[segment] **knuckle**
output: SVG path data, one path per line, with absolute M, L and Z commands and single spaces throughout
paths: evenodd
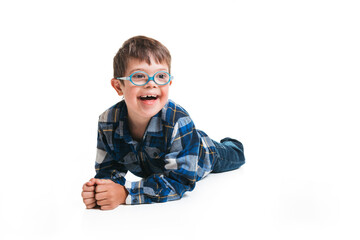
M 103 201 L 97 201 L 97 203 L 100 207 L 101 206 L 105 205 L 105 201 L 101 200 Z
M 95 198 L 96 200 L 100 200 L 103 199 L 102 195 L 100 194 L 95 194 Z
M 94 203 L 86 205 L 87 208 L 89 209 L 95 207 L 95 204 Z
M 82 196 L 83 199 L 89 198 L 90 197 L 88 192 L 82 192 L 81 196 Z

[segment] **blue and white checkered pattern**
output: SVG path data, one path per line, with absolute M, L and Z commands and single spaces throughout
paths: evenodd
M 216 152 L 214 142 L 203 132 L 196 129 L 193 122 L 187 112 L 173 101 L 169 100 L 162 110 L 151 119 L 141 142 L 134 141 L 129 132 L 126 103 L 122 101 L 107 110 L 99 117 L 97 155 L 95 166 L 96 172 L 96 178 L 110 179 L 115 182 L 125 186 L 129 193 L 126 204 L 137 204 L 157 202 L 164 202 L 181 198 L 186 191 L 193 191 L 196 182 L 203 178 L 212 171 Z M 128 170 L 143 179 L 137 182 L 129 182 L 124 178 Z

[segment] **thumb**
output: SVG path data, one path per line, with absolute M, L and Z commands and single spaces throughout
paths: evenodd
M 96 183 L 95 179 L 96 180 L 95 178 L 91 178 L 87 183 L 86 181 L 86 185 L 88 186 L 92 186 Z
M 95 182 L 97 185 L 106 184 L 113 181 L 110 180 L 108 179 L 95 179 Z

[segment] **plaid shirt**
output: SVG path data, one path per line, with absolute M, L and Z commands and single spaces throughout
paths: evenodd
M 203 178 L 212 171 L 216 152 L 212 140 L 203 132 L 196 129 L 193 122 L 187 112 L 173 101 L 169 100 L 162 110 L 151 118 L 141 142 L 134 141 L 129 132 L 126 103 L 122 101 L 107 110 L 99 117 L 98 130 L 97 155 L 95 166 L 96 172 L 95 178 L 109 179 L 126 187 L 129 193 L 125 204 L 137 204 L 159 202 L 180 199 L 186 191 L 193 191 L 196 181 Z M 136 182 L 129 182 L 124 178 L 128 170 L 143 179 Z

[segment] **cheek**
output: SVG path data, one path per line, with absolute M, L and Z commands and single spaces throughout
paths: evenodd
M 126 91 L 123 96 L 125 100 L 127 105 L 131 106 L 135 104 L 136 100 L 137 99 L 133 96 L 136 96 L 135 93 L 134 93 L 131 91 Z
M 165 86 L 163 90 L 162 88 L 162 94 L 161 95 L 165 98 L 167 98 L 169 94 L 169 86 L 166 86 L 166 88 Z
M 125 91 L 124 92 L 124 97 L 129 99 L 133 96 L 136 96 L 137 92 L 136 94 L 136 89 L 135 89 L 131 87 L 127 87 Z

